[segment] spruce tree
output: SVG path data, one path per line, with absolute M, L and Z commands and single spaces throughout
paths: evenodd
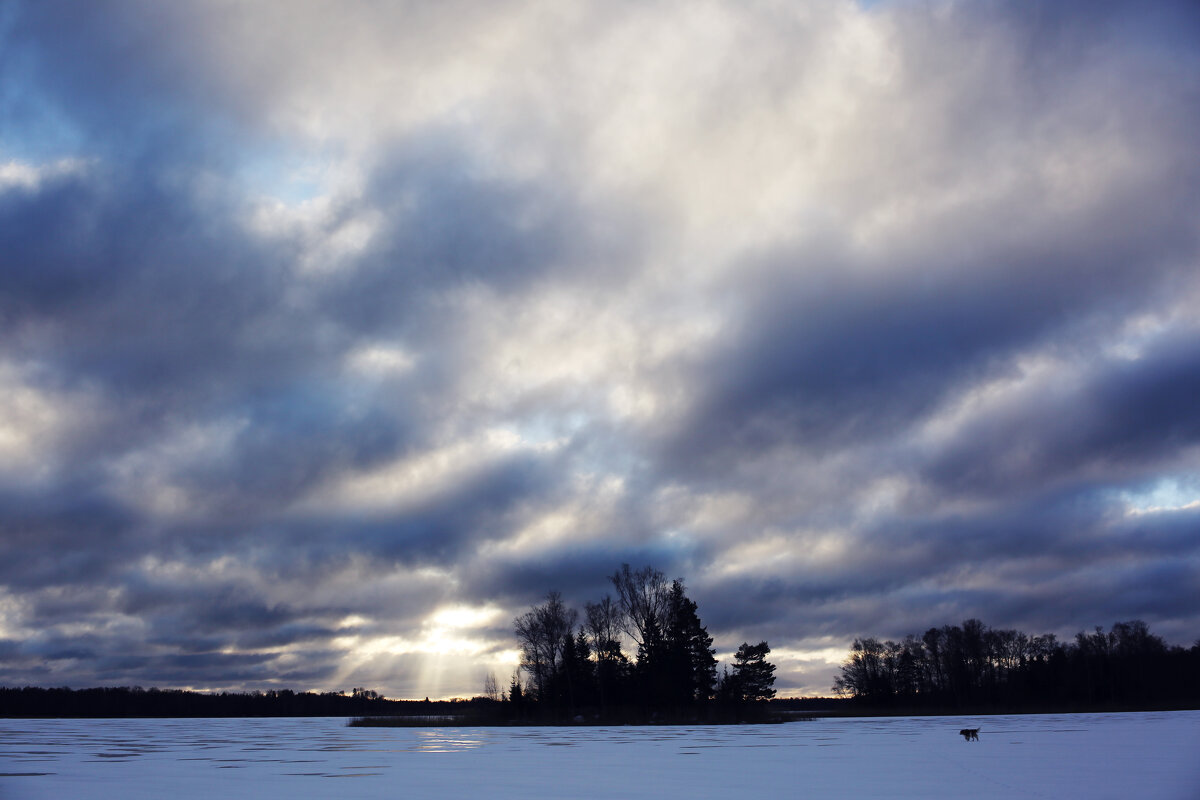
M 675 579 L 670 590 L 668 602 L 668 628 L 666 636 L 666 645 L 670 686 L 675 704 L 689 706 L 709 700 L 713 696 L 716 679 L 716 661 L 712 644 L 712 638 L 701 623 L 697 613 L 697 604 L 686 596 L 683 582 Z

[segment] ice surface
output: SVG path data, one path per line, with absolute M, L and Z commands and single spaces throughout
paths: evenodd
M 1126 714 L 840 719 L 767 726 L 558 728 L 348 728 L 343 719 L 0 720 L 0 797 L 5 800 L 74 799 L 305 798 L 655 798 L 906 798 L 935 799 L 1050 798 L 1197 800 L 1200 796 L 1200 711 Z M 958 729 L 980 726 L 980 742 L 965 743 Z

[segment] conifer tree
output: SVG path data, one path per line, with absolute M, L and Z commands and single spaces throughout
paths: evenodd
M 775 680 L 775 666 L 765 659 L 770 651 L 767 641 L 763 641 L 756 645 L 742 644 L 735 655 L 731 678 L 736 688 L 736 694 L 743 702 L 752 702 L 771 699 L 776 693 L 773 687 Z
M 668 598 L 668 627 L 665 638 L 670 680 L 677 702 L 686 705 L 707 701 L 713 696 L 716 679 L 716 661 L 712 644 L 712 638 L 701 623 L 697 613 L 697 604 L 686 596 L 683 581 L 675 580 L 672 584 Z

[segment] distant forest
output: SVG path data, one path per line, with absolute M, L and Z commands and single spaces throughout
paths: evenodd
M 521 672 L 515 673 L 505 694 L 492 684 L 486 694 L 503 702 L 503 713 L 513 718 L 552 721 L 713 721 L 754 716 L 774 694 L 775 666 L 766 660 L 770 650 L 768 642 L 742 643 L 730 665 L 718 675 L 713 640 L 699 618 L 697 604 L 687 596 L 683 580 L 668 581 L 662 572 L 649 566 L 636 570 L 625 564 L 609 578 L 616 594 L 585 605 L 583 614 L 565 605 L 558 591 L 549 592 L 545 600 L 514 620 L 514 629 L 521 653 L 521 668 L 528 680 L 522 683 Z M 636 648 L 631 659 L 622 649 L 623 641 Z
M 371 690 L 354 689 L 352 693 L 297 693 L 287 689 L 241 693 L 205 693 L 167 689 L 132 687 L 93 688 L 77 690 L 66 688 L 0 688 L 0 717 L 20 718 L 27 717 L 152 717 L 175 718 L 202 717 L 302 717 L 400 716 L 431 717 L 467 715 L 486 702 L 481 699 L 448 701 L 388 700 Z
M 1059 642 L 1053 634 L 1030 636 L 1015 630 L 993 630 L 975 618 L 958 625 L 929 629 L 922 636 L 910 635 L 900 642 L 872 638 L 856 639 L 833 687 L 835 694 L 872 708 L 947 709 L 1043 710 L 1050 708 L 1121 708 L 1196 707 L 1200 702 L 1200 640 L 1189 649 L 1168 645 L 1141 621 L 1116 623 L 1107 634 L 1099 626 L 1091 633 L 1081 632 L 1070 642 Z

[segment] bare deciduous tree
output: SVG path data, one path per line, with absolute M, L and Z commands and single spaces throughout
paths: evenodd
M 483 689 L 483 695 L 490 700 L 495 701 L 499 701 L 501 697 L 499 688 L 496 676 L 494 672 L 489 670 L 484 678 Z
M 646 645 L 648 634 L 663 631 L 666 627 L 665 617 L 668 607 L 670 586 L 662 572 L 649 566 L 635 571 L 626 563 L 610 577 L 618 595 L 618 603 L 621 613 L 621 627 L 640 647 Z
M 620 637 L 622 630 L 620 609 L 610 596 L 606 595 L 599 603 L 590 603 L 585 604 L 586 628 L 592 649 L 600 663 L 620 659 Z
M 514 626 L 522 654 L 521 666 L 531 675 L 538 698 L 545 698 L 550 683 L 558 671 L 563 659 L 564 649 L 571 640 L 578 616 L 576 611 L 565 606 L 558 591 L 553 591 L 548 594 L 545 602 L 515 619 Z

